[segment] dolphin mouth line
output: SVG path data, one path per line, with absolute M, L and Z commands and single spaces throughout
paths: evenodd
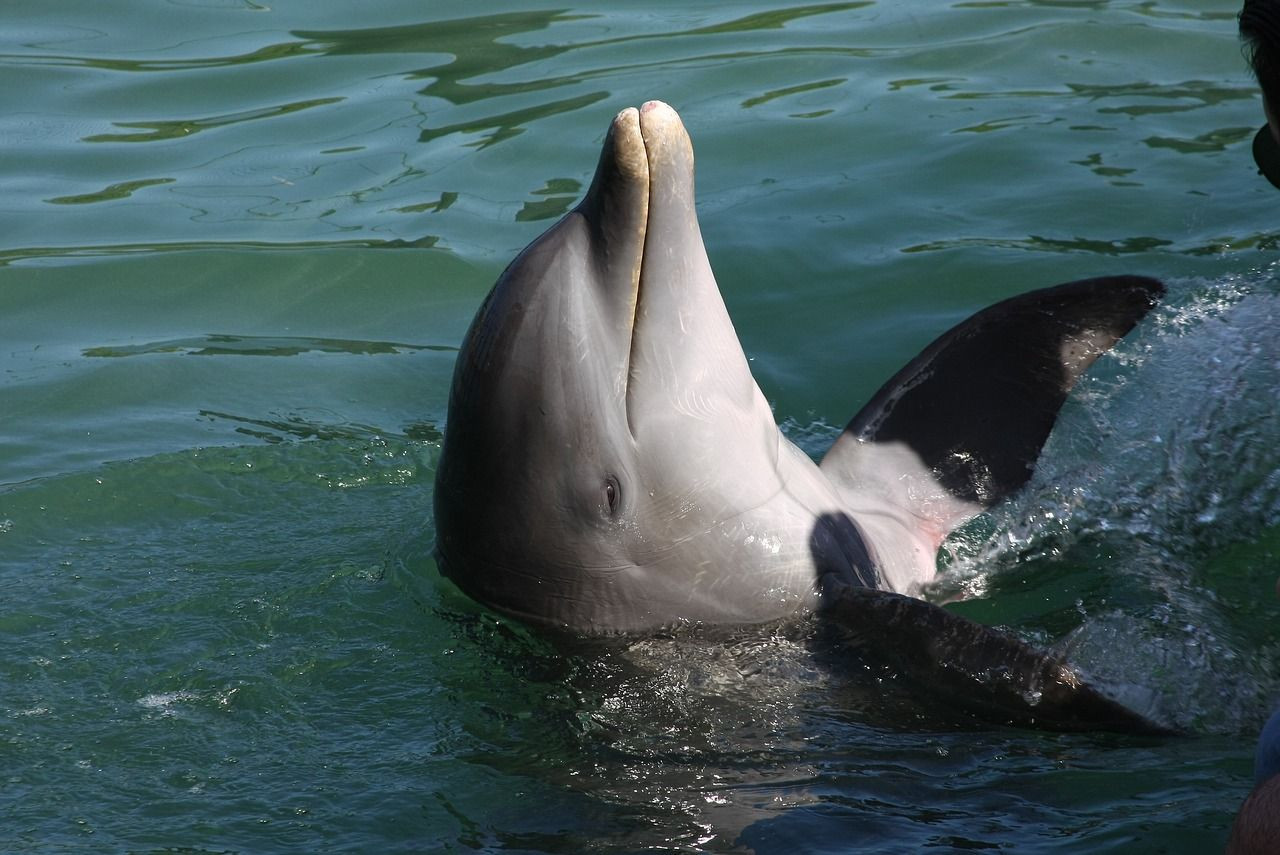
M 649 225 L 654 199 L 654 164 L 651 152 L 644 135 L 644 115 L 654 102 L 647 102 L 639 108 L 628 108 L 618 117 L 630 123 L 634 121 L 633 132 L 625 138 L 638 144 L 640 150 L 627 153 L 641 155 L 637 160 L 644 165 L 643 180 L 645 184 L 643 191 L 644 207 L 638 223 L 641 234 L 638 254 L 632 278 L 631 313 L 629 324 L 629 342 L 623 394 L 623 403 L 628 431 L 634 440 L 636 436 L 632 403 L 632 392 L 636 371 L 637 327 L 640 316 L 645 264 L 649 249 L 650 230 Z
M 635 204 L 644 206 L 636 219 L 639 247 L 632 275 L 631 313 L 624 390 L 624 406 L 629 433 L 635 436 L 631 402 L 636 374 L 638 340 L 637 329 L 642 319 L 642 304 L 647 263 L 650 258 L 653 217 L 656 204 L 679 205 L 675 199 L 661 200 L 658 190 L 659 180 L 678 167 L 671 163 L 660 165 L 664 154 L 674 148 L 679 151 L 681 139 L 688 141 L 683 124 L 674 110 L 661 101 L 649 100 L 638 108 L 628 107 L 619 113 L 611 130 L 617 140 L 613 152 L 615 172 L 636 183 Z M 688 151 L 691 165 L 692 152 Z

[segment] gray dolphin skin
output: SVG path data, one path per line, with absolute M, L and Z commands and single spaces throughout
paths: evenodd
M 993 305 L 943 335 L 897 374 L 863 407 L 818 465 L 783 436 L 750 370 L 707 259 L 695 210 L 693 150 L 688 134 L 674 109 L 655 100 L 617 114 L 607 135 L 593 182 L 582 202 L 511 262 L 479 309 L 458 354 L 435 490 L 437 556 L 442 572 L 475 600 L 523 620 L 584 635 L 639 633 L 682 625 L 753 624 L 818 611 L 866 651 L 1002 720 L 1060 728 L 1161 729 L 1093 690 L 1065 662 L 917 598 L 936 573 L 936 553 L 947 533 L 1025 484 L 1070 387 L 1095 359 L 1136 325 L 1164 292 L 1160 282 L 1136 276 L 1093 279 L 1036 291 Z

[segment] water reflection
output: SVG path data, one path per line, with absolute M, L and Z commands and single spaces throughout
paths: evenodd
M 847 82 L 847 78 L 837 78 L 792 86 L 770 91 L 756 97 L 746 99 L 742 103 L 742 107 L 748 109 L 773 100 L 793 95 L 805 93 L 834 86 L 838 86 Z
M 544 30 L 556 23 L 589 17 L 554 11 L 535 11 L 491 15 L 426 22 L 414 25 L 339 31 L 297 30 L 292 34 L 304 40 L 310 50 L 331 55 L 361 55 L 385 53 L 412 55 L 441 55 L 441 62 L 405 73 L 409 79 L 429 78 L 433 81 L 420 92 L 459 105 L 511 94 L 539 91 L 564 85 L 577 79 L 574 75 L 512 83 L 467 83 L 471 78 L 492 76 L 515 67 L 548 59 L 580 46 L 572 44 L 525 46 L 510 42 L 511 37 Z
M 516 221 L 533 221 L 557 218 L 565 214 L 579 198 L 581 194 L 581 182 L 574 179 L 563 178 L 561 179 L 549 179 L 543 188 L 533 191 L 533 195 L 547 197 L 539 200 L 527 201 L 516 215 Z
M 969 237 L 935 241 L 901 248 L 902 253 L 914 253 L 933 252 L 970 247 L 985 247 L 1059 253 L 1074 252 L 1085 252 L 1106 255 L 1125 255 L 1151 252 L 1172 245 L 1172 241 L 1150 236 L 1140 236 L 1113 239 L 1065 238 L 1054 238 L 1033 235 L 1025 238 L 997 238 Z
M 293 356 L 308 352 L 341 353 L 356 355 L 395 354 L 407 351 L 436 351 L 455 352 L 457 347 L 438 345 L 418 345 L 390 342 L 319 338 L 227 335 L 209 335 L 195 338 L 189 338 L 125 346 L 107 346 L 86 348 L 81 353 L 87 357 L 120 357 L 164 353 L 181 353 L 200 356 L 220 355 L 269 356 Z
M 236 425 L 235 432 L 271 444 L 300 440 L 339 440 L 351 442 L 383 442 L 385 438 L 398 436 L 395 431 L 389 431 L 377 426 L 344 422 L 333 422 L 320 419 L 313 413 L 305 415 L 295 413 L 274 418 L 260 418 L 205 409 L 198 412 L 200 419 L 232 422 Z M 408 425 L 400 436 L 408 440 L 438 443 L 443 436 L 434 423 L 419 421 Z M 329 417 L 336 414 L 323 413 Z
M 199 241 L 70 246 L 26 247 L 0 251 L 0 268 L 18 263 L 60 258 L 90 258 L 123 255 L 173 253 L 219 249 L 251 249 L 257 251 L 289 251 L 343 248 L 393 249 L 426 249 L 436 247 L 439 237 L 428 235 L 413 240 L 368 238 L 364 239 L 266 242 L 250 241 Z
M 271 118 L 344 101 L 343 97 L 324 97 L 199 119 L 189 119 L 143 122 L 114 122 L 115 127 L 145 129 L 140 133 L 107 133 L 91 135 L 83 138 L 83 142 L 151 142 L 185 138 L 209 129 L 266 118 Z
M 594 68 L 542 77 L 524 73 L 512 81 L 495 82 L 511 69 L 545 63 L 565 53 L 646 40 L 677 37 L 686 38 L 782 28 L 791 21 L 871 6 L 871 1 L 813 5 L 753 14 L 702 27 L 551 44 L 525 45 L 512 42 L 511 37 L 546 30 L 556 24 L 598 17 L 557 12 L 522 12 L 454 19 L 410 26 L 348 31 L 297 31 L 293 33 L 322 53 L 337 55 L 382 53 L 441 54 L 450 59 L 406 74 L 407 79 L 428 78 L 432 81 L 419 92 L 456 106 L 564 87 L 618 71 L 618 67 Z M 608 92 L 598 91 L 522 109 L 424 130 L 420 139 L 427 142 L 455 132 L 474 133 L 491 128 L 497 129 L 479 144 L 483 147 L 510 138 L 529 123 L 554 115 L 579 110 L 609 96 Z M 795 92 L 832 85 L 840 81 L 824 81 L 795 88 Z
M 557 115 L 576 112 L 609 97 L 609 92 L 599 91 L 584 95 L 545 103 L 538 103 L 525 108 L 497 115 L 489 115 L 437 128 L 426 128 L 420 134 L 419 141 L 425 143 L 456 133 L 473 134 L 492 129 L 490 133 L 469 144 L 477 148 L 486 148 L 520 134 L 527 125 Z
M 1168 148 L 1183 154 L 1195 154 L 1224 151 L 1230 147 L 1252 138 L 1256 131 L 1253 127 L 1236 127 L 1213 130 L 1190 139 L 1182 138 L 1151 136 L 1143 141 L 1152 148 Z
M 294 31 L 294 35 L 306 40 L 315 49 L 331 54 L 406 53 L 437 53 L 453 57 L 446 62 L 409 73 L 410 77 L 432 78 L 432 82 L 420 92 L 459 105 L 496 97 L 553 88 L 584 79 L 585 75 L 577 74 L 509 83 L 473 83 L 472 78 L 497 76 L 509 69 L 554 58 L 564 52 L 657 38 L 702 36 L 784 28 L 786 24 L 805 18 L 874 6 L 870 1 L 822 4 L 782 9 L 748 15 L 707 26 L 654 33 L 633 34 L 602 39 L 530 46 L 505 41 L 513 36 L 545 30 L 554 24 L 606 16 L 537 11 L 461 18 L 409 26 L 341 31 Z
M 439 199 L 435 201 L 400 207 L 392 209 L 399 213 L 413 214 L 418 213 L 438 213 L 446 210 L 456 203 L 459 197 L 459 193 L 452 191 L 442 192 Z
M 97 192 L 49 198 L 44 201 L 53 204 L 87 204 L 128 198 L 136 191 L 151 186 L 173 183 L 176 179 L 172 178 L 155 178 L 121 182 L 110 185 Z
M 287 42 L 263 47 L 245 54 L 172 60 L 136 59 L 126 59 L 99 57 L 89 57 L 61 54 L 34 54 L 28 53 L 0 54 L 0 63 L 69 67 L 80 67 L 119 72 L 172 72 L 238 66 L 262 62 L 275 61 L 305 55 L 313 50 L 304 42 Z

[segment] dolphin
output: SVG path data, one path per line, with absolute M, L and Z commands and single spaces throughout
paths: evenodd
M 1058 727 L 1160 730 L 1159 726 L 1103 696 L 1060 659 L 919 599 L 936 574 L 936 553 L 947 534 L 1025 484 L 1064 400 L 1079 376 L 1153 307 L 1164 290 L 1157 280 L 1129 276 L 1086 280 L 1030 292 L 989 307 L 944 334 L 888 381 L 860 410 L 818 465 L 784 436 L 751 373 L 706 255 L 695 209 L 693 145 L 677 112 L 660 101 L 619 112 L 608 131 L 592 184 L 580 204 L 511 261 L 481 305 L 458 354 L 434 493 L 438 567 L 466 594 L 500 612 L 579 635 L 643 633 L 684 625 L 753 625 L 817 611 L 896 667 L 1006 720 Z

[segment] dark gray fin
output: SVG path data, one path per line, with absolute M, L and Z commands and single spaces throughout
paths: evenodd
M 933 482 L 921 487 L 940 487 L 957 500 L 955 514 L 930 513 L 946 529 L 979 512 L 1025 485 L 1071 387 L 1090 365 L 1136 325 L 1165 292 L 1158 280 L 1134 276 L 1115 276 L 1077 281 L 1027 293 L 990 306 L 942 335 L 888 381 L 852 420 L 822 461 L 822 469 L 842 491 L 865 490 L 867 484 L 886 483 L 886 471 L 900 467 L 904 449 L 910 451 Z
M 922 600 L 888 592 L 842 584 L 828 584 L 823 591 L 822 614 L 866 660 L 887 666 L 914 688 L 994 723 L 1070 731 L 1102 731 L 1154 735 L 1175 735 L 1179 732 L 1151 720 L 1099 692 L 1061 659 L 1031 647 L 1015 637 L 977 623 Z

